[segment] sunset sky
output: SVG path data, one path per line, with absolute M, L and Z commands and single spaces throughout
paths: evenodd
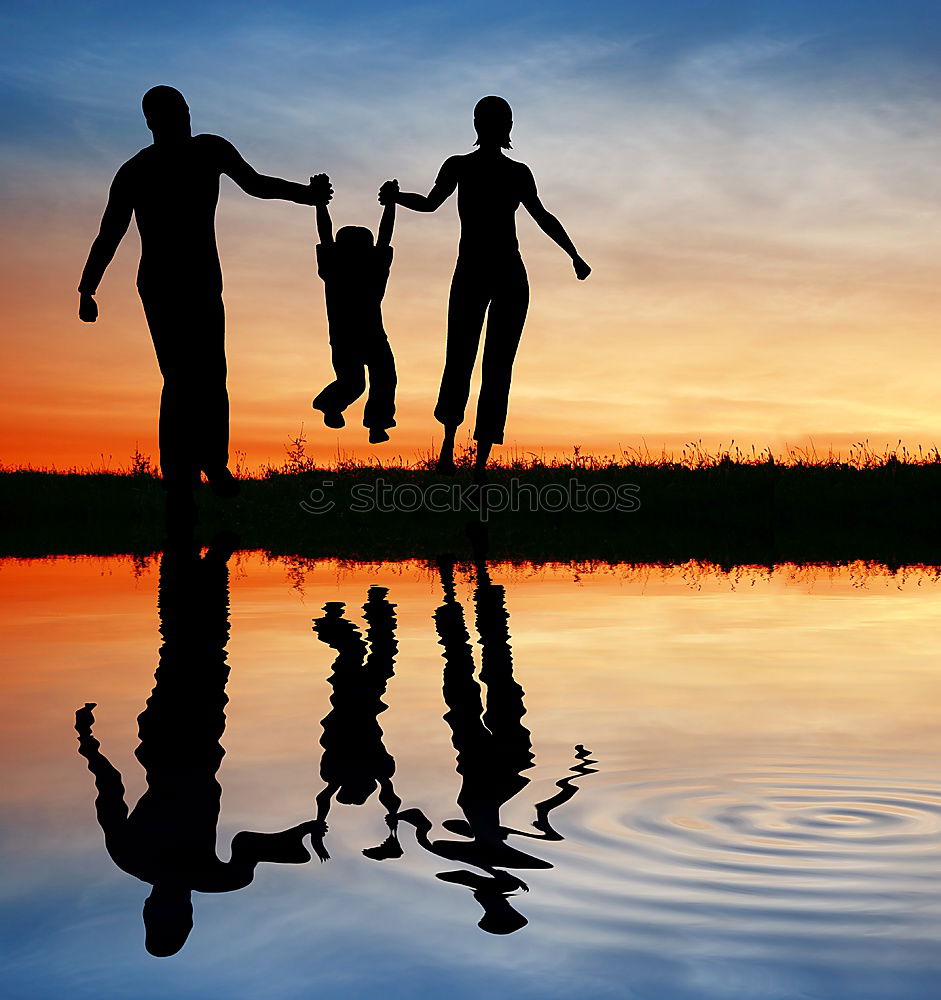
M 615 450 L 624 447 L 675 448 L 692 439 L 782 449 L 785 443 L 845 447 L 852 441 L 941 445 L 938 326 L 941 319 L 941 7 L 936 2 L 871 0 L 539 3 L 172 3 L 92 2 L 6 4 L 0 17 L 0 177 L 3 395 L 0 459 L 7 464 L 123 465 L 136 446 L 155 457 L 159 376 L 133 281 L 139 245 L 133 227 L 100 288 L 98 325 L 78 321 L 76 285 L 115 169 L 151 139 L 140 112 L 140 96 L 158 82 L 177 86 L 189 100 L 195 131 L 225 135 L 259 171 L 302 181 L 316 171 L 332 175 L 336 224 L 377 225 L 377 185 L 396 176 L 405 190 L 427 191 L 443 159 L 472 148 L 472 106 L 485 93 L 506 96 L 516 115 L 511 156 L 531 164 L 545 205 L 558 216 L 595 273 L 578 283 L 565 256 L 521 212 L 518 225 L 534 296 L 515 373 L 506 441 L 520 451 Z M 309 404 L 330 377 L 322 285 L 313 268 L 313 212 L 301 206 L 250 199 L 224 178 L 217 223 L 226 287 L 233 451 L 243 451 L 250 465 L 283 459 L 285 442 L 302 428 L 317 455 L 415 456 L 441 437 L 431 415 L 443 358 L 447 290 L 459 235 L 453 198 L 433 217 L 399 210 L 395 262 L 383 311 L 399 367 L 400 417 L 391 445 L 368 447 L 356 405 L 343 432 L 325 430 Z

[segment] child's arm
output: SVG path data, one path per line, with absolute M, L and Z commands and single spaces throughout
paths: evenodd
M 318 204 L 316 207 L 316 216 L 319 240 L 322 245 L 333 245 L 333 232 L 332 221 L 326 204 Z
M 320 174 L 311 178 L 311 184 L 314 189 L 318 234 L 321 245 L 333 245 L 333 229 L 332 222 L 327 205 L 333 195 L 327 174 Z
M 399 192 L 399 186 L 397 180 L 388 180 L 381 186 L 379 196 L 384 207 L 379 226 L 376 246 L 380 248 L 388 247 L 391 243 L 395 220 L 396 203 L 395 199 Z

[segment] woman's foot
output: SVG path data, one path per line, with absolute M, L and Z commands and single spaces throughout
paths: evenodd
M 388 441 L 390 437 L 386 430 L 382 428 L 369 428 L 369 442 L 372 444 L 376 444 Z
M 456 430 L 457 428 L 449 425 L 445 425 L 445 432 L 435 470 L 437 473 L 450 476 L 455 474 L 456 469 L 453 457 Z
M 487 483 L 487 464 L 492 448 L 492 442 L 485 440 L 478 440 L 477 445 L 475 462 L 473 474 L 473 482 L 478 485 L 483 485 Z

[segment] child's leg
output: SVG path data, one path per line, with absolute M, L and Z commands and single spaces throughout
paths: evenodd
M 369 376 L 369 392 L 364 412 L 364 426 L 371 429 L 384 430 L 395 425 L 395 395 L 397 380 L 394 357 L 387 336 L 383 332 L 372 340 L 367 350 L 366 360 Z
M 312 403 L 313 408 L 323 411 L 326 420 L 332 417 L 340 419 L 338 423 L 331 422 L 327 426 L 343 426 L 341 413 L 365 391 L 366 385 L 364 363 L 360 352 L 353 349 L 346 339 L 331 340 L 331 356 L 336 378 L 318 394 Z

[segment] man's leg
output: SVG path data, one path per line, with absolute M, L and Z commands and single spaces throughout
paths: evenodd
M 221 488 L 227 494 L 237 492 L 237 485 L 233 490 L 228 471 L 229 417 L 229 401 L 227 389 L 227 367 L 225 353 L 225 316 L 221 295 L 208 296 L 199 310 L 194 310 L 192 331 L 194 383 L 189 417 L 196 430 L 199 465 L 216 489 Z
M 446 429 L 437 468 L 442 472 L 453 472 L 453 451 L 456 429 L 463 422 L 470 389 L 470 382 L 479 344 L 484 318 L 490 299 L 490 294 L 484 273 L 462 264 L 459 259 L 452 281 L 449 302 L 446 359 L 434 416 Z
M 175 490 L 190 490 L 198 484 L 200 467 L 188 418 L 192 388 L 192 374 L 185 359 L 185 341 L 190 333 L 187 317 L 178 317 L 176 303 L 163 296 L 146 295 L 142 293 L 141 298 L 164 383 L 161 394 L 159 422 L 159 446 L 161 471 L 166 487 Z

